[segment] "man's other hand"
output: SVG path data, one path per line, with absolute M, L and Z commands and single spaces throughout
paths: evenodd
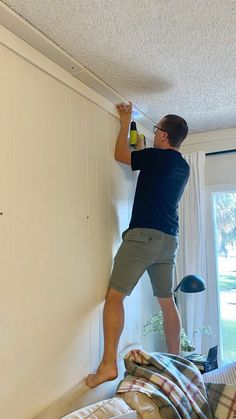
M 132 104 L 130 101 L 129 104 L 121 103 L 116 105 L 116 107 L 120 117 L 121 124 L 130 124 L 132 115 Z

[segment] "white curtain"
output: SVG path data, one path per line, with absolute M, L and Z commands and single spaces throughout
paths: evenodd
M 176 282 L 179 283 L 184 276 L 190 274 L 195 274 L 200 275 L 205 281 L 206 277 L 206 256 L 205 233 L 205 152 L 197 152 L 187 155 L 183 155 L 190 166 L 190 177 L 180 204 L 179 211 L 179 220 L 180 224 L 179 237 L 179 248 L 176 267 Z M 204 325 L 205 310 L 206 290 L 200 293 L 190 294 L 180 292 L 177 297 L 178 306 L 181 314 L 182 324 L 190 338 L 193 336 L 193 332 L 196 327 Z M 194 343 L 196 347 L 197 351 L 201 352 L 202 348 L 202 337 L 200 333 L 195 336 Z

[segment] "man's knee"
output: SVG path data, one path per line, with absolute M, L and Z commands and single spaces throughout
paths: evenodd
M 125 299 L 126 295 L 120 291 L 117 290 L 113 288 L 108 288 L 106 296 L 106 301 L 110 300 L 117 301 L 123 301 Z
M 159 296 L 158 301 L 162 311 L 164 311 L 169 310 L 174 308 L 175 309 L 176 309 L 176 305 L 174 299 L 174 298 L 175 297 L 171 296 L 166 298 L 160 298 Z

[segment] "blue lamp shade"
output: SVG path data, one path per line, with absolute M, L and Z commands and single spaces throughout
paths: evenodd
M 196 275 L 188 275 L 183 278 L 174 291 L 175 293 L 179 288 L 180 290 L 181 291 L 187 293 L 195 293 L 204 291 L 206 288 L 205 282 L 200 276 Z

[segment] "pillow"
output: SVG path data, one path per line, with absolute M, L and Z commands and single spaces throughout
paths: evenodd
M 60 419 L 80 419 L 84 418 L 95 419 L 109 419 L 117 417 L 127 413 L 132 412 L 132 410 L 125 402 L 125 401 L 118 397 L 115 397 L 110 399 L 101 401 L 77 410 Z
M 221 383 L 225 384 L 234 385 L 236 386 L 236 362 L 235 362 L 225 365 L 224 366 L 204 374 L 203 375 L 203 379 L 205 383 Z

